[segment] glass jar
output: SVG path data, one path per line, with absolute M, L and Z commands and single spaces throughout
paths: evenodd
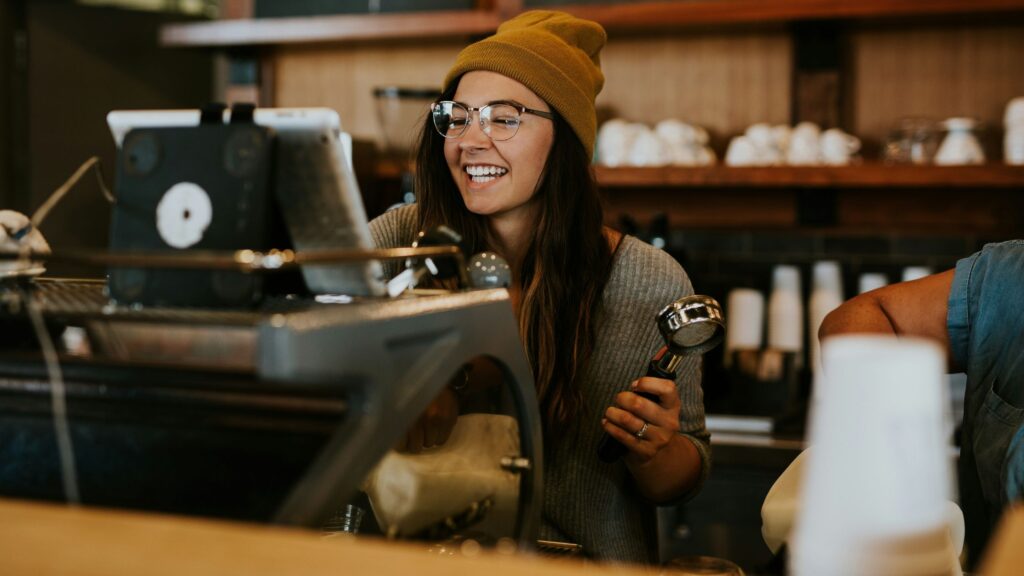
M 896 128 L 891 131 L 885 142 L 883 150 L 883 161 L 887 164 L 928 164 L 932 162 L 938 146 L 939 138 L 938 124 L 928 118 L 909 117 L 900 120 Z

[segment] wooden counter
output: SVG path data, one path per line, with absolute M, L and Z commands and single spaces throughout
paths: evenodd
M 451 576 L 455 574 L 486 574 L 490 576 L 548 575 L 557 576 L 614 574 L 623 576 L 649 574 L 653 571 L 484 552 L 471 557 L 439 555 L 417 546 L 370 539 L 323 539 L 315 532 L 256 525 L 240 524 L 178 517 L 55 505 L 13 500 L 0 500 L 0 574 L 20 575 L 159 576 L 224 576 L 234 574 L 250 576 L 387 575 Z

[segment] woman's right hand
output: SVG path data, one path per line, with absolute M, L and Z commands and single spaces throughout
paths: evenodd
M 449 438 L 456 422 L 459 410 L 457 394 L 447 385 L 439 395 L 424 411 L 407 432 L 404 438 L 396 448 L 399 452 L 418 453 L 425 449 L 443 445 Z

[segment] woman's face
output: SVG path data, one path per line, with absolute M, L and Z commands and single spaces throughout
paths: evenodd
M 494 141 L 481 130 L 477 113 L 471 113 L 473 121 L 462 138 L 446 139 L 444 146 L 445 157 L 453 178 L 468 210 L 474 213 L 494 217 L 527 213 L 541 177 L 554 137 L 554 126 L 551 120 L 527 113 L 521 114 L 521 124 L 513 138 L 503 141 Z M 453 99 L 470 107 L 476 108 L 498 101 L 512 101 L 531 109 L 550 111 L 550 107 L 538 96 L 524 85 L 503 75 L 487 71 L 472 71 L 462 77 Z

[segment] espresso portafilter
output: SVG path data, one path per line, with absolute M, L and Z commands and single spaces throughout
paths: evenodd
M 691 295 L 679 299 L 662 309 L 656 317 L 656 323 L 666 344 L 654 355 L 649 364 L 645 376 L 675 380 L 677 370 L 685 357 L 702 354 L 714 348 L 723 340 L 725 332 L 725 322 L 721 306 L 715 299 L 702 295 Z M 599 444 L 598 455 L 603 462 L 614 462 L 623 456 L 627 450 L 625 446 L 606 433 Z M 653 394 L 642 392 L 635 393 L 654 402 L 659 402 L 659 398 Z

